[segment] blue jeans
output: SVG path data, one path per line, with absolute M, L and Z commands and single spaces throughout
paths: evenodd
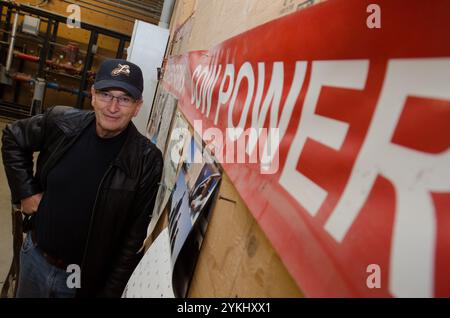
M 73 298 L 76 292 L 76 288 L 69 288 L 66 282 L 68 277 L 71 273 L 56 267 L 48 263 L 39 250 L 33 243 L 30 233 L 28 233 L 21 249 L 20 256 L 20 269 L 17 293 L 16 298 Z

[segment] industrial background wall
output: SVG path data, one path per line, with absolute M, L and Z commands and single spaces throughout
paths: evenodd
M 13 77 L 12 89 L 2 88 L 1 94 L 2 106 L 19 109 L 25 115 L 32 101 L 35 76 L 45 78 L 47 85 L 43 100 L 43 109 L 55 105 L 68 105 L 83 108 L 90 108 L 90 101 L 88 97 L 88 90 L 96 69 L 100 62 L 106 58 L 122 57 L 126 58 L 130 39 L 133 29 L 135 20 L 157 24 L 161 14 L 163 0 L 119 3 L 105 0 L 97 1 L 91 0 L 77 1 L 67 0 L 7 1 L 1 0 L 2 20 L 2 60 L 6 55 L 10 33 L 16 11 L 20 14 L 17 25 L 20 31 L 23 24 L 25 15 L 40 18 L 38 32 L 33 36 L 24 37 L 23 31 L 18 34 L 14 51 L 14 58 L 11 68 L 16 72 L 18 76 Z M 67 18 L 75 17 L 78 9 L 81 26 L 75 26 L 65 23 Z M 62 23 L 56 23 L 53 19 L 50 27 L 46 18 L 47 13 L 52 16 L 60 15 Z M 42 75 L 42 67 L 38 66 L 39 58 L 44 51 L 47 61 Z M 106 34 L 101 30 L 105 30 L 112 34 Z M 88 56 L 88 51 L 92 53 L 92 57 Z M 83 27 L 90 24 L 89 28 Z
M 211 218 L 188 293 L 188 297 L 303 297 L 301 286 L 297 286 L 243 201 L 228 177 L 224 174 L 216 203 Z M 314 4 L 321 1 L 297 1 L 293 0 L 283 1 L 258 0 L 238 1 L 178 0 L 175 6 L 170 26 L 171 36 L 169 43 L 169 55 L 183 54 L 189 51 L 207 49 L 229 38 L 256 26 Z M 166 223 L 163 218 L 159 227 L 164 227 Z

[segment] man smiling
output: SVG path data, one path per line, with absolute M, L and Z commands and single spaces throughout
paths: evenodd
M 111 59 L 101 64 L 91 91 L 93 111 L 83 111 L 68 107 L 58 106 L 49 109 L 46 113 L 12 123 L 4 129 L 2 154 L 13 202 L 21 204 L 22 212 L 30 218 L 31 229 L 28 233 L 21 251 L 19 283 L 16 297 L 119 297 L 129 277 L 142 256 L 138 252 L 145 238 L 163 168 L 162 154 L 152 143 L 138 132 L 131 120 L 139 111 L 142 105 L 143 78 L 141 69 L 135 64 L 123 60 Z M 76 289 L 67 281 L 72 272 L 66 272 L 69 266 L 79 266 L 81 279 Z M 32 152 L 40 151 L 34 175 L 33 170 Z

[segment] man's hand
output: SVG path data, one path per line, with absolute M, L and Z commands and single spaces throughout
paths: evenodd
M 21 204 L 22 212 L 29 215 L 36 213 L 38 209 L 39 204 L 42 198 L 42 193 L 37 193 L 39 194 L 36 194 L 21 200 Z

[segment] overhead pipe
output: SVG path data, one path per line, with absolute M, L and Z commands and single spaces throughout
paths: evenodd
M 19 52 L 15 51 L 14 52 L 14 57 L 15 55 L 17 59 L 18 58 L 23 59 L 28 61 L 37 62 L 41 59 L 37 56 L 32 55 Z
M 47 88 L 53 89 L 55 90 L 68 92 L 76 95 L 80 95 L 80 90 L 76 88 L 73 88 L 62 86 L 60 84 L 53 82 L 47 82 Z M 89 93 L 86 91 L 82 91 L 81 93 L 84 96 L 89 96 Z
M 18 23 L 19 14 L 20 13 L 16 12 L 13 23 L 11 36 L 10 43 L 8 51 L 6 66 L 5 69 L 8 73 L 11 67 L 14 49 L 15 40 L 17 27 Z
M 46 82 L 44 78 L 39 78 L 33 79 L 31 75 L 17 72 L 11 75 L 11 78 L 18 81 L 23 81 L 29 84 L 34 84 L 34 92 L 32 100 L 30 109 L 28 114 L 31 116 L 42 113 L 43 107 L 43 102 L 46 88 L 62 91 L 68 92 L 72 94 L 79 95 L 80 91 L 75 88 L 65 87 L 53 82 Z M 84 96 L 89 96 L 89 92 L 84 91 L 80 94 Z
M 75 72 L 75 73 L 79 74 L 83 71 L 82 70 L 81 68 L 77 68 L 71 65 L 58 63 L 52 60 L 46 60 L 46 65 L 52 66 L 57 68 L 59 69 L 63 69 L 67 71 Z M 39 62 L 40 58 L 39 56 L 32 55 L 15 51 L 14 54 L 17 58 L 23 59 L 29 61 L 35 62 Z M 88 71 L 88 75 L 92 75 L 93 73 Z
M 31 75 L 23 73 L 17 72 L 12 74 L 11 73 L 11 78 L 18 81 L 31 82 L 33 80 Z
M 46 87 L 52 89 L 60 91 L 68 92 L 76 95 L 80 94 L 79 90 L 80 89 L 63 86 L 57 83 L 53 82 L 46 82 Z M 28 82 L 29 83 L 36 82 L 36 80 L 32 78 L 32 76 L 28 74 L 18 72 L 11 75 L 11 78 L 18 81 Z M 88 96 L 91 94 L 90 93 L 86 91 L 82 91 L 84 92 L 80 93 L 84 96 Z M 41 84 L 42 80 L 38 82 Z

